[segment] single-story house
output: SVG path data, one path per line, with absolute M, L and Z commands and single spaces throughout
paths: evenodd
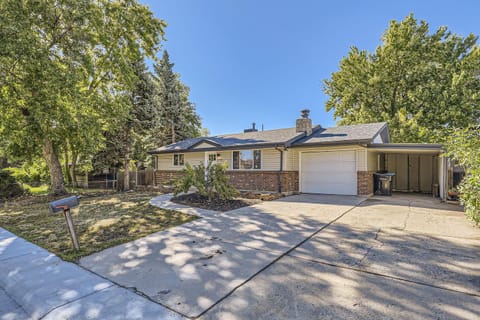
M 228 134 L 206 137 L 191 138 L 150 151 L 155 157 L 155 183 L 160 185 L 179 177 L 186 162 L 194 165 L 210 161 L 227 163 L 228 168 L 227 172 L 230 181 L 237 189 L 291 193 L 295 192 L 352 195 L 371 195 L 374 190 L 374 173 L 382 171 L 392 172 L 396 174 L 393 180 L 393 191 L 433 193 L 443 198 L 448 188 L 448 159 L 440 156 L 442 149 L 441 144 L 401 143 L 391 143 L 387 123 L 372 123 L 324 128 L 318 125 L 313 126 L 307 110 L 303 110 L 301 118 L 296 120 L 295 127 L 282 129 L 259 131 L 253 126 L 242 133 Z

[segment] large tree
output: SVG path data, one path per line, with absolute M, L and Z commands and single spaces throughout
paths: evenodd
M 120 124 L 117 129 L 120 129 L 119 140 L 121 148 L 124 168 L 124 190 L 130 190 L 130 181 L 129 177 L 130 169 L 130 163 L 135 150 L 145 143 L 143 137 L 148 136 L 151 131 L 159 109 L 155 99 L 156 87 L 153 77 L 148 71 L 142 59 L 134 64 L 135 71 L 138 80 L 136 81 L 133 89 L 127 95 L 128 102 L 131 105 L 124 117 L 119 119 Z M 133 159 L 139 160 L 135 155 Z
M 473 125 L 466 128 L 453 130 L 448 136 L 447 147 L 448 155 L 456 160 L 465 170 L 465 176 L 460 185 L 460 197 L 464 207 L 466 215 L 478 225 L 480 222 L 480 125 Z
M 480 50 L 477 44 L 477 37 L 472 34 L 464 37 L 453 34 L 444 26 L 431 33 L 426 21 L 418 22 L 411 14 L 402 21 L 391 21 L 390 25 L 383 35 L 382 42 L 372 53 L 352 47 L 347 56 L 341 60 L 339 71 L 333 73 L 330 79 L 325 81 L 324 91 L 329 97 L 326 106 L 327 111 L 333 111 L 340 124 L 351 124 L 382 121 L 388 122 L 393 141 L 410 142 L 421 142 L 436 141 L 443 136 L 445 128 L 465 127 L 480 120 Z
M 6 149 L 8 153 L 26 156 L 42 155 L 49 167 L 52 194 L 65 194 L 64 180 L 58 154 L 68 137 L 70 143 L 81 143 L 82 131 L 89 132 L 88 142 L 101 142 L 100 135 L 118 114 L 122 114 L 129 104 L 117 101 L 120 94 L 131 89 L 136 78 L 132 61 L 137 61 L 145 56 L 154 57 L 163 34 L 164 22 L 155 18 L 148 8 L 133 0 L 2 0 L 0 4 L 0 134 L 2 139 L 8 142 Z
M 191 137 L 199 136 L 201 125 L 200 119 L 195 110 L 195 105 L 189 99 L 190 89 L 180 81 L 180 76 L 172 70 L 174 65 L 170 60 L 168 52 L 165 50 L 160 62 L 154 65 L 154 68 L 158 84 L 158 96 L 160 107 L 160 113 L 156 123 L 158 144 L 161 145 L 168 144 Z

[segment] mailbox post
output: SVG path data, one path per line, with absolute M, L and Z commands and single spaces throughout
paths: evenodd
M 76 250 L 80 249 L 73 222 L 70 211 L 70 209 L 79 206 L 78 197 L 74 196 L 69 197 L 54 201 L 49 203 L 50 211 L 54 213 L 61 211 L 63 211 L 67 224 L 73 245 Z

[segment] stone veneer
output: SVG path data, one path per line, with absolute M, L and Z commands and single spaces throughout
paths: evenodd
M 360 195 L 369 195 L 373 194 L 374 184 L 373 171 L 357 171 L 357 194 Z
M 295 192 L 299 190 L 299 178 L 298 171 L 284 171 L 280 172 L 276 171 L 248 171 L 244 170 L 235 171 L 229 170 L 227 174 L 230 183 L 236 188 L 240 190 L 279 192 L 279 175 L 282 183 L 282 192 Z M 171 170 L 155 170 L 155 181 L 156 185 L 162 185 L 181 177 L 183 171 Z

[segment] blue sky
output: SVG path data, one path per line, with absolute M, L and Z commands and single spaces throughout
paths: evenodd
M 149 6 L 156 16 L 167 21 L 166 39 L 162 47 L 167 49 L 183 82 L 191 88 L 191 99 L 196 105 L 204 126 L 213 134 L 239 132 L 256 122 L 258 126 L 264 125 L 265 129 L 292 127 L 302 108 L 309 108 L 314 123 L 325 127 L 336 125 L 333 115 L 325 111 L 326 96 L 322 93 L 322 82 L 337 70 L 340 59 L 347 54 L 351 45 L 372 51 L 380 42 L 380 37 L 392 19 L 401 20 L 410 13 L 414 13 L 416 18 L 428 21 L 432 30 L 443 24 L 459 35 L 480 34 L 480 25 L 479 21 L 480 1 L 411 1 L 403 0 L 363 1 L 262 0 L 139 0 Z

